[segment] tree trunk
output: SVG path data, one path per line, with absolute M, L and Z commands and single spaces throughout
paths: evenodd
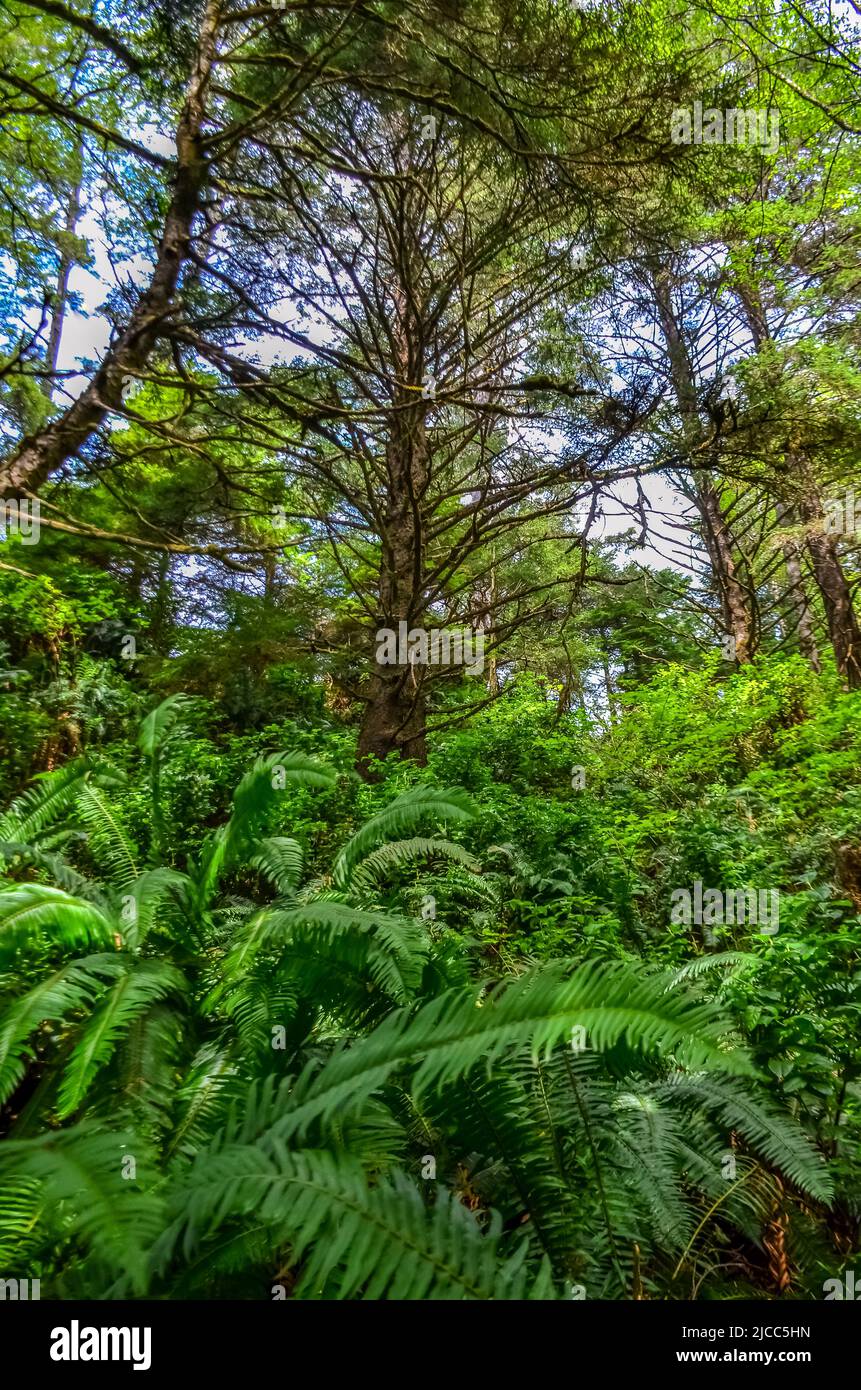
M 787 473 L 796 483 L 797 511 L 805 527 L 805 544 L 811 559 L 814 578 L 823 601 L 830 640 L 834 651 L 838 671 L 848 689 L 861 689 L 861 630 L 853 607 L 851 591 L 840 561 L 837 538 L 823 531 L 824 509 L 810 460 L 801 448 L 788 450 L 786 459 Z M 819 656 L 815 641 L 810 611 L 804 591 L 800 565 L 796 555 L 794 561 L 787 557 L 787 571 L 797 604 L 799 644 L 815 670 L 819 670 Z M 749 286 L 740 286 L 738 294 L 745 311 L 752 338 L 757 352 L 770 340 L 768 321 L 758 290 Z M 789 510 L 779 503 L 775 509 L 779 524 Z
M 422 765 L 426 764 L 425 697 L 412 682 L 417 675 L 414 669 L 393 668 L 392 674 L 387 676 L 375 673 L 371 678 L 371 688 L 360 732 L 357 757 L 357 769 L 367 782 L 377 780 L 376 770 L 368 763 L 371 756 L 383 760 L 393 751 Z
M 478 584 L 473 594 L 472 605 L 474 627 L 476 631 L 484 634 L 485 647 L 490 649 L 487 661 L 486 689 L 489 695 L 496 696 L 499 692 L 498 664 L 494 646 L 494 618 L 498 595 L 496 579 L 495 548 L 494 559 L 489 574 L 483 583 Z
M 421 627 L 425 616 L 423 595 L 424 557 L 422 514 L 419 501 L 426 473 L 426 437 L 423 408 L 405 405 L 393 415 L 387 449 L 389 500 L 384 519 L 380 585 L 381 626 L 398 635 L 402 622 L 408 630 Z M 426 701 L 423 689 L 426 669 L 406 661 L 383 667 L 376 659 L 376 638 L 372 669 L 358 748 L 357 768 L 363 777 L 372 777 L 367 761 L 370 753 L 384 759 L 393 750 L 424 765 L 426 758 L 425 721 Z
M 166 655 L 170 646 L 174 629 L 175 615 L 175 604 L 171 577 L 172 557 L 167 553 L 161 553 L 158 558 L 155 571 L 155 588 L 148 631 L 149 642 L 153 651 L 161 655 Z
M 216 50 L 216 35 L 222 0 L 208 0 L 201 24 L 195 61 L 177 131 L 177 160 L 171 196 L 155 266 L 148 287 L 140 297 L 126 327 L 108 353 L 88 386 L 70 407 L 38 433 L 24 439 L 15 456 L 0 466 L 0 497 L 37 493 L 54 472 L 84 444 L 110 411 L 121 407 L 126 374 L 142 371 L 174 306 L 179 277 L 189 249 L 193 221 L 200 206 L 208 168 L 202 138 L 206 94 Z
M 707 550 L 721 607 L 722 620 L 725 632 L 733 640 L 733 657 L 740 665 L 749 662 L 754 655 L 756 627 L 752 596 L 741 580 L 735 556 L 736 549 L 729 525 L 723 511 L 718 490 L 703 468 L 694 471 L 692 497 L 700 516 L 703 539 Z M 703 444 L 706 437 L 700 413 L 694 373 L 684 336 L 673 306 L 668 272 L 660 268 L 652 275 L 652 289 L 668 354 L 671 379 L 687 442 L 692 447 Z
M 68 301 L 68 284 L 74 258 L 68 248 L 61 251 L 50 329 L 45 360 L 45 366 L 48 373 L 44 381 L 44 391 L 50 401 L 53 393 L 52 377 L 57 367 L 65 314 Z M 70 238 L 74 235 L 80 213 L 81 180 L 69 190 L 63 231 Z
M 381 626 L 398 635 L 401 622 L 409 631 L 425 622 L 425 522 L 423 504 L 429 473 L 429 446 L 426 422 L 428 402 L 423 393 L 424 365 L 424 342 L 420 295 L 414 282 L 418 237 L 411 236 L 410 207 L 404 206 L 399 254 L 392 268 L 397 280 L 394 293 L 395 317 L 391 333 L 393 392 L 388 416 L 385 455 L 387 494 L 381 525 L 381 562 L 379 584 Z M 357 769 L 368 781 L 375 776 L 367 761 L 372 754 L 381 759 L 394 751 L 423 765 L 426 758 L 424 667 L 406 661 L 386 666 L 376 660 L 376 639 L 358 748 Z
M 615 692 L 606 646 L 601 651 L 601 662 L 603 673 L 606 698 L 610 725 L 615 725 L 618 719 L 615 698 Z M 609 640 L 609 633 L 604 633 L 605 640 Z
M 799 547 L 796 541 L 790 537 L 782 542 L 786 571 L 786 595 L 791 611 L 799 650 L 816 673 L 821 672 L 821 662 L 815 634 L 813 618 L 803 574 Z M 792 526 L 793 518 L 790 508 L 779 500 L 774 503 L 778 526 Z
M 823 601 L 830 640 L 834 651 L 837 668 L 847 689 L 861 689 L 861 630 L 853 605 L 851 592 L 839 557 L 837 537 L 823 531 L 824 510 L 818 488 L 809 462 L 802 453 L 794 453 L 788 460 L 799 482 L 798 509 L 806 530 L 806 544 L 811 560 L 814 576 Z
M 734 556 L 732 541 L 717 491 L 708 477 L 698 474 L 695 480 L 695 495 L 702 522 L 703 537 L 710 557 L 715 583 L 721 603 L 722 619 L 726 634 L 732 638 L 733 646 L 731 659 L 741 664 L 750 663 L 755 649 L 754 622 L 747 591 L 740 581 Z
M 416 500 L 421 485 L 424 421 L 414 421 L 408 439 L 402 434 L 401 423 L 408 424 L 404 415 L 396 416 L 387 450 L 391 499 L 385 515 L 380 581 L 381 627 L 397 635 L 403 622 L 407 631 L 421 626 L 424 616 L 422 588 L 424 565 L 421 516 Z M 369 781 L 375 776 L 367 761 L 371 754 L 382 759 L 394 751 L 423 765 L 426 761 L 425 716 L 425 668 L 405 661 L 386 666 L 378 663 L 376 637 L 358 749 L 357 770 Z

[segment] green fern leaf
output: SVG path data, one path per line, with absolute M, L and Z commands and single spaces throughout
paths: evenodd
M 351 874 L 350 885 L 352 894 L 365 894 L 377 891 L 387 876 L 395 871 L 423 860 L 442 859 L 459 865 L 473 873 L 477 873 L 481 867 L 479 861 L 459 845 L 443 839 L 427 839 L 418 837 L 405 840 L 390 842 L 379 847 L 356 865 Z
M 474 813 L 466 793 L 459 789 L 442 790 L 421 786 L 405 791 L 376 815 L 367 821 L 342 849 L 335 862 L 333 876 L 336 887 L 346 887 L 354 869 L 365 856 L 381 841 L 402 835 L 403 831 L 412 829 L 421 822 L 430 819 L 440 822 L 470 819 Z
M 44 941 L 67 948 L 91 945 L 106 946 L 112 942 L 115 929 L 111 921 L 94 904 L 44 884 L 28 883 L 0 890 L 0 963 L 13 960 L 20 950 L 37 941 Z
M 65 1119 L 77 1110 L 98 1072 L 111 1058 L 119 1040 L 134 1021 L 152 1008 L 153 1004 L 173 995 L 180 995 L 186 987 L 183 976 L 176 968 L 164 962 L 145 961 L 135 964 L 117 980 L 103 997 L 84 1026 L 68 1061 L 60 1088 L 59 1115 Z

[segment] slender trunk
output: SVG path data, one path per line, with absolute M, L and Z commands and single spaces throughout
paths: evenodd
M 861 631 L 852 601 L 852 594 L 840 560 L 837 537 L 823 530 L 824 508 L 810 460 L 803 449 L 795 448 L 787 452 L 787 472 L 796 484 L 797 511 L 805 528 L 805 544 L 810 557 L 814 577 L 823 601 L 830 640 L 838 669 L 847 689 L 861 689 Z M 770 338 L 767 318 L 757 291 L 749 286 L 739 288 L 739 297 L 744 307 L 755 348 L 758 353 Z M 804 604 L 804 621 L 799 626 L 799 644 L 805 643 L 815 655 L 810 657 L 814 669 L 818 669 L 818 659 L 808 605 L 802 589 L 793 586 L 802 596 Z M 800 579 L 800 564 L 796 570 Z
M 65 314 L 68 300 L 68 281 L 75 259 L 67 244 L 61 252 L 50 328 L 45 360 L 47 375 L 44 381 L 44 390 L 49 400 L 53 393 L 53 375 L 57 368 Z M 80 179 L 69 191 L 64 222 L 64 234 L 70 239 L 74 235 L 80 213 L 81 186 Z
M 806 546 L 811 559 L 814 576 L 823 601 L 830 640 L 834 651 L 837 668 L 847 689 L 861 689 L 861 632 L 852 599 L 851 591 L 839 557 L 837 537 L 823 531 L 824 508 L 809 460 L 799 451 L 791 455 L 789 460 L 798 483 L 798 510 L 806 529 Z
M 733 659 L 740 664 L 747 664 L 752 658 L 755 647 L 754 622 L 747 591 L 740 581 L 734 556 L 732 540 L 717 490 L 706 475 L 697 475 L 695 482 L 695 498 L 702 522 L 703 537 L 708 551 L 721 604 L 722 616 L 725 631 L 733 640 Z
M 822 668 L 812 613 L 802 570 L 800 547 L 791 537 L 783 542 L 787 579 L 787 595 L 793 616 L 799 649 L 817 674 Z M 841 613 L 848 611 L 854 623 L 851 602 L 835 547 L 822 546 L 820 541 L 830 541 L 829 537 L 822 535 L 812 543 L 809 529 L 804 542 L 811 557 L 815 580 L 825 603 L 829 632 L 834 643 L 835 625 L 839 627 Z M 757 286 L 743 283 L 737 289 L 756 354 L 760 353 L 771 341 L 768 317 Z M 803 493 L 797 510 L 808 525 L 813 521 L 821 528 L 822 507 L 809 467 L 802 468 Z M 778 526 L 792 525 L 795 510 L 781 498 L 775 501 L 775 513 Z M 839 668 L 843 670 L 850 658 L 850 645 L 845 639 L 834 646 Z M 798 467 L 800 462 L 787 455 L 787 470 L 791 475 Z M 836 601 L 829 599 L 829 594 L 837 596 Z M 830 556 L 821 553 L 830 548 Z
M 15 455 L 0 467 L 0 497 L 38 492 L 54 471 L 84 444 L 110 411 L 120 407 L 126 375 L 143 370 L 168 317 L 172 314 L 180 274 L 189 249 L 194 218 L 199 209 L 208 170 L 202 138 L 206 94 L 216 51 L 216 34 L 222 0 L 208 0 L 201 24 L 195 61 L 176 135 L 177 157 L 172 194 L 153 273 L 128 322 L 86 389 L 62 415 L 22 443 Z
M 693 476 L 692 498 L 699 512 L 703 538 L 709 557 L 716 589 L 720 602 L 724 630 L 733 640 L 734 659 L 741 664 L 749 662 L 754 655 L 756 626 L 751 593 L 741 580 L 735 556 L 736 549 L 730 527 L 722 507 L 718 490 L 704 469 L 696 469 Z M 693 369 L 682 331 L 673 306 L 668 273 L 659 269 L 652 275 L 652 288 L 669 359 L 671 379 L 687 442 L 691 447 L 702 444 L 706 437 L 701 418 Z
M 738 296 L 742 305 L 755 350 L 758 354 L 765 344 L 770 341 L 770 332 L 767 315 L 758 288 L 749 284 L 740 284 L 738 288 Z
M 499 689 L 498 666 L 497 659 L 495 654 L 491 654 L 488 661 L 488 670 L 486 686 L 488 694 L 494 696 L 499 695 Z
M 821 661 L 816 639 L 812 612 L 802 569 L 800 549 L 796 541 L 788 536 L 782 543 L 786 572 L 786 595 L 789 605 L 799 650 L 816 673 L 821 672 Z M 775 513 L 778 526 L 787 527 L 793 524 L 791 509 L 778 499 L 775 503 Z
M 163 553 L 158 556 L 156 571 L 156 584 L 148 633 L 150 643 L 153 651 L 165 655 L 170 647 L 174 621 L 174 602 L 171 576 L 172 556 L 168 553 Z
M 496 696 L 499 692 L 498 665 L 494 647 L 494 615 L 496 607 L 497 592 L 495 556 L 494 550 L 494 561 L 485 582 L 477 587 L 473 595 L 472 607 L 475 630 L 484 633 L 485 649 L 489 651 L 487 662 L 486 688 L 489 695 Z
M 602 648 L 601 660 L 610 725 L 615 725 L 617 721 L 617 713 L 615 699 L 615 693 L 606 647 Z M 604 633 L 605 639 L 609 641 L 609 634 Z
M 488 665 L 487 690 L 489 695 L 496 696 L 499 692 L 498 664 L 495 645 L 494 621 L 498 595 L 496 562 L 496 551 L 494 547 L 493 556 L 494 563 L 491 570 L 490 581 L 490 603 L 485 625 L 485 641 L 490 650 L 490 655 Z

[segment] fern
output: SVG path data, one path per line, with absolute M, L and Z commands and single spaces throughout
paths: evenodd
M 674 983 L 682 983 L 689 980 L 701 978 L 705 974 L 725 968 L 730 971 L 743 966 L 756 968 L 760 961 L 759 957 L 749 952 L 727 951 L 696 957 L 677 970 L 673 977 Z
M 0 854 L 4 853 L 4 843 L 12 841 L 31 846 L 40 839 L 47 828 L 68 814 L 73 808 L 85 778 L 100 765 L 89 759 L 79 759 L 49 773 L 38 774 L 33 786 L 16 798 L 0 819 Z
M 281 895 L 293 894 L 301 876 L 304 859 L 302 849 L 298 842 L 288 837 L 270 837 L 260 841 L 256 852 L 249 861 L 249 865 L 266 876 Z
M 141 1173 L 151 1167 L 152 1159 L 139 1139 L 118 1131 L 83 1125 L 28 1140 L 6 1141 L 0 1146 L 0 1191 L 23 1180 L 38 1185 L 38 1200 L 57 1242 L 82 1243 L 92 1251 L 106 1288 L 112 1273 L 121 1271 L 136 1294 L 145 1291 L 147 1280 L 148 1253 L 162 1226 L 162 1202 L 123 1175 L 123 1157 L 132 1157 Z
M 402 1001 L 413 994 L 419 982 L 427 951 L 424 934 L 415 922 L 382 912 L 372 912 L 334 901 L 317 900 L 310 903 L 259 914 L 252 926 L 254 951 L 276 944 L 284 948 L 282 966 L 288 968 L 306 957 L 316 958 L 328 968 L 335 969 L 340 962 L 369 976 L 390 998 Z M 226 972 L 228 977 L 249 961 L 248 943 L 240 942 L 236 959 L 227 963 Z
M 189 890 L 189 881 L 185 876 L 171 869 L 161 867 L 147 871 L 128 886 L 126 912 L 120 917 L 121 933 L 127 945 L 137 947 L 157 924 L 159 910 L 166 901 L 174 901 L 179 905 L 183 903 Z
M 152 832 L 151 859 L 156 865 L 160 862 L 166 833 L 161 792 L 162 762 L 168 747 L 182 729 L 184 718 L 194 702 L 184 694 L 174 694 L 161 702 L 143 721 L 138 735 L 138 745 L 150 764 L 150 789 Z
M 256 761 L 254 766 L 240 782 L 234 794 L 230 820 L 211 837 L 204 848 L 199 869 L 195 877 L 195 902 L 198 913 L 204 913 L 222 874 L 235 865 L 247 862 L 254 857 L 256 848 L 255 838 L 272 810 L 276 806 L 282 783 L 330 789 L 335 783 L 335 775 L 316 761 L 302 754 L 272 753 Z
M 192 1157 L 210 1136 L 217 1122 L 225 1119 L 225 1108 L 232 1095 L 231 1083 L 237 1072 L 236 1062 L 227 1051 L 208 1042 L 195 1057 L 179 1092 L 176 1123 L 167 1150 L 168 1157 L 176 1153 Z
M 76 1112 L 100 1068 L 104 1067 L 113 1055 L 118 1039 L 126 1033 L 131 1022 L 150 1010 L 155 1002 L 183 992 L 185 985 L 183 977 L 173 966 L 157 961 L 143 962 L 135 965 L 118 978 L 101 1000 L 84 1025 L 67 1064 L 60 1089 L 59 1114 L 63 1119 Z
M 525 1264 L 522 1251 L 500 1258 L 501 1220 L 493 1215 L 486 1233 L 445 1188 L 439 1188 L 432 1208 L 426 1207 L 413 1181 L 397 1171 L 371 1185 L 360 1164 L 318 1150 L 291 1152 L 279 1145 L 271 1155 L 247 1147 L 224 1150 L 206 1162 L 177 1198 L 181 1209 L 154 1253 L 161 1269 L 181 1239 L 184 1257 L 191 1258 L 200 1243 L 226 1222 L 251 1215 L 268 1228 L 273 1251 L 289 1241 L 292 1263 L 301 1269 L 295 1296 L 300 1298 L 507 1299 L 553 1295 L 553 1284 L 546 1266 L 535 1276 Z
M 145 756 L 151 758 L 163 751 L 168 742 L 180 731 L 184 717 L 193 706 L 193 699 L 179 692 L 166 698 L 143 719 L 138 736 L 138 745 Z
M 96 905 L 48 885 L 29 883 L 0 889 L 0 964 L 14 960 L 21 949 L 40 943 L 66 948 L 110 944 L 114 934 L 113 924 Z
M 444 859 L 457 864 L 474 873 L 479 872 L 479 862 L 459 845 L 440 839 L 413 838 L 384 844 L 357 863 L 350 876 L 350 887 L 353 894 L 366 894 L 376 892 L 389 874 L 421 860 Z
M 517 1047 L 529 1047 L 535 1057 L 571 1036 L 574 1026 L 584 1027 L 591 1046 L 602 1050 L 626 1038 L 637 1048 L 661 1055 L 677 1047 L 692 1065 L 710 1065 L 731 1071 L 750 1072 L 750 1064 L 743 1053 L 720 1046 L 729 1026 L 713 1007 L 694 996 L 667 991 L 667 977 L 643 975 L 615 962 L 584 965 L 568 977 L 562 965 L 548 966 L 513 982 L 486 1001 L 475 991 L 453 990 L 431 1001 L 415 1014 L 402 1010 L 393 1013 L 371 1035 L 339 1053 L 307 1087 L 307 1095 L 289 1124 L 328 1113 L 340 1105 L 356 1103 L 383 1083 L 399 1065 L 418 1063 L 413 1082 L 415 1094 L 463 1075 L 479 1063 L 489 1069 L 496 1059 Z
M 0 1017 L 0 1102 L 8 1099 L 24 1075 L 27 1058 L 31 1055 L 27 1043 L 34 1031 L 46 1023 L 67 1019 L 70 1014 L 89 1011 L 105 987 L 105 980 L 119 975 L 124 967 L 117 956 L 97 955 L 70 964 L 7 1005 Z
M 0 1177 L 0 1265 L 4 1268 L 21 1266 L 30 1259 L 43 1234 L 40 1222 L 41 1210 L 38 1180 L 21 1174 L 4 1180 Z
M 138 852 L 121 821 L 115 808 L 111 806 L 101 790 L 88 781 L 81 788 L 78 795 L 77 806 L 80 816 L 87 828 L 90 847 L 96 861 L 118 888 L 127 888 L 139 877 Z
M 681 1077 L 673 1088 L 678 1099 L 695 1098 L 698 1103 L 717 1113 L 728 1130 L 735 1130 L 745 1138 L 751 1146 L 801 1191 L 827 1204 L 833 1196 L 833 1181 L 826 1168 L 824 1158 L 814 1149 L 798 1126 L 786 1117 L 764 1096 L 755 1094 L 750 1088 L 741 1089 L 728 1079 L 714 1076 Z
M 557 1298 L 573 1282 L 586 1282 L 590 1297 L 662 1296 L 700 1283 L 726 1233 L 760 1245 L 778 1200 L 804 1223 L 802 1202 L 829 1203 L 834 1186 L 818 1153 L 798 1125 L 765 1097 L 730 1016 L 704 994 L 710 982 L 759 961 L 731 951 L 658 972 L 626 961 L 557 962 L 489 981 L 476 976 L 471 943 L 439 923 L 431 930 L 405 912 L 423 868 L 443 865 L 448 919 L 469 918 L 462 901 L 500 902 L 500 883 L 465 848 L 433 834 L 436 826 L 471 815 L 464 793 L 419 787 L 402 794 L 358 829 L 337 856 L 332 873 L 302 884 L 303 847 L 287 834 L 263 835 L 276 820 L 282 786 L 333 787 L 335 775 L 304 755 L 272 754 L 258 760 L 237 787 L 228 821 L 209 835 L 188 875 L 156 863 L 143 872 L 123 815 L 93 771 L 76 770 L 45 796 L 33 788 L 6 827 L 16 875 L 26 868 L 56 883 L 4 883 L 0 895 L 0 1097 L 14 1112 L 14 1137 L 0 1144 L 0 1247 L 17 1268 L 37 1263 L 61 1296 L 231 1296 L 288 1276 L 292 1298 Z M 140 735 L 156 808 L 161 762 L 181 728 L 187 704 L 173 699 L 151 713 Z M 76 814 L 102 881 L 89 879 L 63 857 L 80 843 Z M 550 881 L 505 850 L 518 873 L 555 901 L 563 869 Z M 276 896 L 267 906 L 253 900 L 254 874 L 268 881 Z M 721 1169 L 731 1134 L 738 1173 L 729 1183 Z M 427 1154 L 435 1156 L 436 1182 L 418 1176 Z M 123 1159 L 133 1158 L 138 1180 L 121 1177 Z M 35 977 L 25 985 L 19 968 L 24 951 Z M 159 857 L 161 832 L 155 827 L 150 857 Z M 34 840 L 17 833 L 29 814 Z M 586 1050 L 569 1046 L 575 1027 Z
M 364 857 L 379 843 L 414 827 L 423 821 L 432 819 L 439 823 L 451 820 L 467 820 L 473 815 L 469 800 L 465 793 L 459 789 L 441 790 L 422 786 L 405 791 L 376 815 L 367 821 L 347 843 L 337 857 L 333 871 L 335 885 L 342 888 L 348 885 L 352 872 Z

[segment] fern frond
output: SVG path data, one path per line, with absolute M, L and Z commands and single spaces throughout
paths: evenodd
M 163 759 L 168 747 L 182 728 L 184 717 L 193 704 L 193 699 L 183 694 L 174 694 L 162 701 L 144 720 L 139 731 L 138 744 L 143 754 L 149 761 L 151 809 L 151 834 L 150 861 L 155 864 L 160 863 L 166 836 L 161 791 L 161 776 Z
M 416 995 L 427 959 L 428 942 L 418 922 L 381 911 L 369 912 L 334 900 L 320 900 L 290 908 L 271 908 L 256 915 L 241 934 L 223 966 L 224 987 L 216 989 L 210 997 L 211 1004 L 223 997 L 232 1016 L 249 1007 L 244 997 L 250 989 L 259 999 L 257 978 L 251 967 L 256 957 L 272 962 L 264 970 L 262 985 L 272 994 L 273 984 L 288 985 L 316 1010 L 329 1009 L 345 1023 L 380 1015 L 383 1004 L 402 1003 Z
M 7 1100 L 23 1077 L 29 1052 L 28 1040 L 36 1028 L 47 1022 L 65 1019 L 75 1011 L 89 1011 L 105 988 L 105 980 L 117 977 L 125 969 L 118 955 L 95 955 L 72 963 L 37 985 L 7 1006 L 0 1017 L 0 1101 Z
M 728 1131 L 734 1130 L 746 1140 L 755 1152 L 760 1154 L 802 1192 L 827 1204 L 833 1198 L 833 1183 L 824 1158 L 813 1146 L 799 1126 L 761 1094 L 757 1094 L 750 1086 L 743 1088 L 727 1077 L 701 1075 L 679 1078 L 671 1088 L 677 1100 L 695 1097 L 700 1104 L 718 1115 Z
M 41 1238 L 39 1184 L 35 1179 L 21 1175 L 0 1182 L 0 1266 L 4 1269 L 23 1268 L 31 1251 Z
M 372 1093 L 399 1065 L 418 1063 L 413 1083 L 415 1095 L 463 1075 L 481 1062 L 489 1069 L 496 1059 L 519 1047 L 529 1047 L 535 1056 L 570 1038 L 574 1026 L 583 1027 L 590 1047 L 603 1050 L 623 1040 L 642 1052 L 664 1056 L 679 1048 L 689 1063 L 745 1073 L 752 1069 L 745 1054 L 721 1046 L 731 1026 L 714 1006 L 676 988 L 668 992 L 666 975 L 647 975 L 619 962 L 592 962 L 568 974 L 569 967 L 557 963 L 529 973 L 483 1001 L 475 992 L 457 990 L 441 995 L 414 1014 L 401 1010 L 392 1014 L 373 1033 L 334 1057 L 314 1080 L 296 1114 L 317 1115 Z
M 239 863 L 246 863 L 256 851 L 255 836 L 276 804 L 281 790 L 289 784 L 329 789 L 335 784 L 336 775 L 314 759 L 303 754 L 272 753 L 256 761 L 253 768 L 242 778 L 234 793 L 231 817 L 205 844 L 196 881 L 195 895 L 198 911 L 204 911 L 222 874 Z
M 94 859 L 118 888 L 127 888 L 139 877 L 138 852 L 122 822 L 116 809 L 112 807 L 103 792 L 90 781 L 86 781 L 79 791 L 77 802 L 78 811 L 88 831 L 88 840 Z
M 131 1024 L 152 1008 L 153 1004 L 184 991 L 186 983 L 180 972 L 170 964 L 158 961 L 142 961 L 131 965 L 126 961 L 127 970 L 111 987 L 101 999 L 84 1026 L 67 1063 L 60 1088 L 58 1112 L 61 1118 L 67 1118 L 78 1109 L 99 1070 L 110 1060 L 120 1038 L 129 1028 Z
M 494 1213 L 485 1233 L 472 1216 L 445 1188 L 438 1188 L 433 1206 L 426 1206 L 414 1182 L 399 1171 L 371 1183 L 359 1163 L 318 1150 L 292 1152 L 277 1144 L 270 1153 L 250 1146 L 227 1149 L 195 1166 L 180 1198 L 181 1210 L 155 1252 L 162 1267 L 180 1240 L 186 1259 L 228 1221 L 241 1222 L 250 1216 L 269 1227 L 273 1250 L 289 1243 L 292 1262 L 301 1271 L 293 1297 L 314 1299 L 322 1297 L 374 1299 L 519 1299 L 532 1296 L 553 1297 L 553 1287 L 546 1267 L 537 1272 L 525 1265 L 523 1248 L 506 1257 L 501 1251 L 502 1229 L 500 1217 Z
M 293 892 L 301 877 L 304 860 L 303 850 L 297 841 L 288 837 L 270 837 L 260 840 L 255 855 L 249 860 L 249 865 L 266 876 L 280 895 L 285 896 Z
M 444 790 L 421 786 L 406 791 L 366 822 L 346 844 L 337 857 L 333 870 L 333 878 L 336 886 L 343 888 L 348 885 L 352 872 L 362 859 L 378 844 L 413 828 L 423 821 L 432 819 L 439 823 L 449 821 L 470 819 L 474 813 L 468 795 L 460 789 Z
M 375 892 L 390 873 L 423 860 L 443 859 L 459 865 L 473 873 L 478 873 L 481 863 L 460 845 L 441 839 L 412 838 L 383 844 L 358 863 L 352 871 L 350 882 L 351 892 L 355 895 Z
M 113 942 L 114 925 L 96 905 L 45 884 L 27 883 L 3 889 L 0 893 L 0 964 L 11 961 L 19 951 L 35 941 L 46 941 L 52 945 L 66 948 L 92 945 L 105 946 Z
M 761 962 L 761 958 L 752 953 L 739 951 L 728 951 L 698 956 L 687 962 L 673 973 L 673 983 L 681 983 L 691 979 L 698 979 L 703 975 L 723 968 L 732 969 L 742 966 L 758 966 Z
M 193 698 L 181 693 L 177 693 L 167 697 L 146 716 L 140 726 L 138 737 L 138 745 L 145 756 L 151 758 L 161 752 L 170 738 L 178 732 L 184 717 L 193 706 Z
M 540 1253 L 546 1255 L 560 1281 L 571 1274 L 570 1262 L 574 1241 L 572 1195 L 565 1183 L 553 1132 L 532 1088 L 533 1070 L 527 1061 L 523 1067 L 497 1066 L 489 1076 L 479 1069 L 423 1099 L 424 1115 L 442 1134 L 442 1145 L 462 1169 L 467 1155 L 487 1165 L 484 1178 L 473 1183 L 484 1204 L 499 1209 L 507 1225 L 523 1225 L 524 1236 Z M 451 1178 L 451 1159 L 447 1170 Z
M 159 867 L 145 872 L 130 885 L 127 896 L 133 905 L 133 910 L 120 918 L 121 934 L 127 945 L 134 947 L 144 940 L 155 925 L 160 907 L 167 900 L 181 901 L 190 888 L 189 879 L 184 875 L 166 867 Z
M 254 1073 L 278 1062 L 289 1045 L 288 1040 L 298 1008 L 298 994 L 286 971 L 273 969 L 271 963 L 264 962 L 241 972 L 237 980 L 213 992 L 205 1002 L 205 1009 L 217 1010 L 230 1021 L 236 1032 L 247 1071 L 249 1066 Z M 273 1055 L 273 1028 L 285 1028 L 284 1045 Z M 304 1040 L 306 1030 L 301 1028 L 299 1037 L 292 1040 L 297 1044 Z
M 138 1136 L 83 1124 L 71 1129 L 51 1132 L 34 1139 L 5 1141 L 0 1147 L 0 1188 L 23 1179 L 38 1183 L 40 1207 L 59 1242 L 74 1247 L 81 1243 L 89 1247 L 104 1272 L 105 1282 L 121 1275 L 138 1294 L 146 1288 L 147 1256 L 162 1227 L 162 1204 L 158 1198 L 138 1186 L 138 1180 L 151 1169 L 152 1159 Z M 134 1157 L 139 1177 L 133 1181 L 123 1176 L 123 1157 Z
M 211 1135 L 218 1121 L 223 1121 L 225 1108 L 231 1096 L 231 1084 L 237 1073 L 236 1059 L 226 1050 L 208 1042 L 195 1056 L 188 1075 L 180 1088 L 178 1098 L 178 1113 L 167 1152 L 168 1157 L 175 1153 L 191 1158 Z
M 132 1020 L 117 1058 L 119 1064 L 114 1071 L 120 1092 L 135 1109 L 134 1123 L 148 1135 L 158 1139 L 172 1132 L 181 1055 L 187 1044 L 189 1017 L 186 1008 L 177 1008 L 172 1000 L 163 1004 L 155 1003 Z M 109 1118 L 115 1107 L 115 1098 L 112 1094 L 107 1104 L 108 1087 L 99 1093 L 99 1113 Z
M 20 851 L 21 858 L 38 870 L 50 876 L 54 885 L 75 896 L 95 902 L 100 906 L 105 906 L 105 893 L 101 886 L 85 876 L 69 865 L 59 853 L 42 849 L 35 846 L 13 846 L 12 849 Z
M 279 933 L 285 933 L 284 939 L 290 953 L 315 954 L 323 965 L 335 965 L 334 954 L 350 938 L 360 946 L 359 955 L 350 957 L 349 953 L 342 959 L 359 963 L 372 981 L 392 999 L 401 1002 L 412 996 L 419 984 L 427 953 L 427 939 L 416 921 L 381 911 L 366 911 L 341 902 L 320 900 L 269 914 Z
M 658 1249 L 680 1251 L 695 1229 L 693 1213 L 681 1190 L 681 1174 L 684 1158 L 681 1121 L 669 1108 L 661 1106 L 647 1086 L 635 1089 L 620 1089 L 612 1102 L 618 1125 L 613 1135 L 616 1163 L 619 1174 L 636 1195 L 638 1206 L 648 1215 L 654 1241 Z
M 12 841 L 29 844 L 37 840 L 49 826 L 66 816 L 73 808 L 78 794 L 86 776 L 101 765 L 90 759 L 74 760 L 55 770 L 37 775 L 32 786 L 15 799 L 0 819 L 0 854 L 3 842 Z

